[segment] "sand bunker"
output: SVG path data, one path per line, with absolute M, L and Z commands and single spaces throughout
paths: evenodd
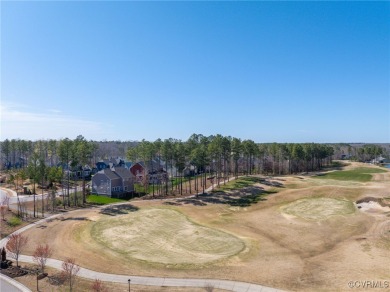
M 222 231 L 210 228 L 193 223 L 185 216 L 179 212 L 169 209 L 145 209 L 126 215 L 108 218 L 104 218 L 95 223 L 92 229 L 91 234 L 94 239 L 105 246 L 128 257 L 144 261 L 166 264 L 181 265 L 198 265 L 220 260 L 229 257 L 238 253 L 245 248 L 244 242 L 238 238 Z
M 369 201 L 371 202 L 364 202 L 356 204 L 358 208 L 362 211 L 367 212 L 390 212 L 390 207 L 386 207 L 382 206 L 377 202 Z
M 354 213 L 356 209 L 353 203 L 349 201 L 344 200 L 340 200 L 328 198 L 304 198 L 306 199 L 301 199 L 284 206 L 281 208 L 282 212 L 286 214 L 291 216 L 298 217 L 309 220 L 323 220 L 335 215 L 345 215 Z
M 361 211 L 368 212 L 390 212 L 390 202 L 389 198 L 382 198 L 366 197 L 357 201 L 356 200 L 356 205 Z

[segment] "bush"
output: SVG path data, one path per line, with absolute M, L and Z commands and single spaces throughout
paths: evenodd
M 8 224 L 13 227 L 17 226 L 21 224 L 22 224 L 22 220 L 18 217 L 14 216 L 12 217 L 8 220 Z

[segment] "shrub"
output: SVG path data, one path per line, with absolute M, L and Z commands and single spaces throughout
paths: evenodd
M 14 216 L 12 217 L 8 220 L 8 224 L 12 227 L 18 226 L 18 225 L 22 224 L 22 220 L 18 217 Z

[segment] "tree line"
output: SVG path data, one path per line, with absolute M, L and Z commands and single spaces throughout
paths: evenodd
M 336 150 L 340 152 L 341 154 L 346 156 L 349 160 L 363 162 L 367 162 L 371 161 L 380 156 L 389 157 L 390 151 L 390 147 L 387 151 L 386 144 L 382 145 L 378 144 L 374 144 L 354 145 L 346 144 L 344 145 L 340 145 L 336 147 Z
M 88 162 L 92 162 L 103 156 L 102 151 L 110 152 L 114 153 L 116 151 L 111 151 L 105 146 L 106 142 L 87 141 L 81 134 L 73 140 L 68 138 L 57 140 L 53 139 L 47 140 L 39 140 L 35 141 L 19 139 L 7 139 L 0 142 L 2 168 L 5 169 L 26 168 L 28 165 L 30 160 L 35 158 L 38 153 L 41 159 L 43 159 L 48 166 L 54 166 L 61 162 L 64 154 L 61 152 L 67 143 L 70 144 L 78 143 L 81 141 L 88 144 L 89 150 L 89 158 Z M 70 154 L 73 155 L 73 160 L 78 156 L 75 152 L 76 149 L 73 149 Z
M 15 139 L 1 141 L 1 154 L 4 168 L 15 168 L 24 170 L 15 174 L 14 181 L 23 181 L 24 176 L 31 178 L 33 183 L 33 193 L 35 194 L 35 184 L 42 184 L 47 183 L 54 188 L 56 183 L 61 183 L 66 187 L 63 191 L 63 204 L 70 206 L 70 173 L 63 169 L 73 169 L 88 164 L 92 166 L 100 159 L 116 156 L 124 157 L 133 162 L 144 161 L 146 172 L 158 176 L 158 165 L 162 164 L 168 174 L 152 181 L 145 176 L 142 182 L 145 192 L 157 193 L 166 195 L 175 191 L 180 194 L 203 190 L 212 182 L 218 183 L 233 176 L 257 174 L 272 175 L 281 175 L 320 170 L 324 166 L 330 164 L 333 157 L 339 158 L 341 153 L 349 153 L 351 158 L 360 161 L 366 161 L 386 152 L 380 145 L 362 145 L 358 147 L 347 144 L 289 143 L 256 143 L 251 139 L 244 140 L 229 136 L 218 135 L 205 136 L 201 134 L 193 134 L 185 141 L 171 138 L 163 140 L 134 142 L 108 141 L 88 141 L 81 135 L 72 140 L 67 138 L 59 140 L 42 140 L 34 141 Z M 82 190 L 82 203 L 85 203 L 85 181 Z M 77 196 L 73 196 L 73 205 L 78 205 Z
M 157 161 L 158 165 L 162 164 L 166 170 L 171 172 L 169 176 L 165 176 L 165 191 L 161 186 L 157 186 L 157 193 L 169 194 L 169 186 L 173 192 L 173 184 L 169 182 L 169 178 L 177 177 L 180 181 L 178 185 L 180 195 L 183 189 L 183 179 L 189 186 L 190 192 L 193 185 L 197 193 L 201 188 L 204 193 L 207 179 L 213 179 L 217 184 L 233 176 L 258 174 L 273 175 L 279 175 L 313 171 L 318 170 L 331 163 L 334 150 L 330 145 L 311 143 L 256 143 L 252 140 L 243 140 L 229 136 L 216 135 L 206 136 L 199 134 L 194 134 L 186 141 L 169 138 L 164 140 L 158 139 L 153 142 L 143 140 L 135 146 L 128 149 L 126 158 L 132 161 L 143 161 L 146 169 L 146 173 L 155 172 L 153 161 Z
M 25 180 L 29 178 L 32 185 L 31 193 L 33 196 L 33 216 L 37 218 L 38 212 L 36 198 L 37 191 L 35 186 L 39 185 L 42 192 L 41 201 L 42 199 L 41 212 L 43 217 L 45 208 L 43 192 L 45 188 L 48 190 L 47 203 L 48 201 L 54 211 L 56 200 L 57 185 L 61 184 L 63 186 L 62 193 L 63 201 L 62 199 L 63 206 L 71 206 L 71 183 L 70 170 L 91 163 L 94 155 L 98 148 L 96 143 L 92 141 L 88 141 L 81 134 L 73 140 L 67 138 L 58 140 L 39 140 L 34 142 L 23 140 L 6 140 L 2 142 L 1 152 L 5 162 L 5 166 L 12 165 L 8 172 L 9 177 L 8 182 L 14 185 L 15 189 L 19 196 L 19 191 Z M 82 188 L 82 202 L 78 202 L 77 189 L 77 184 L 74 184 L 73 205 L 86 204 L 86 196 L 85 177 L 81 176 L 83 181 Z M 18 215 L 22 217 L 27 215 L 20 200 L 18 195 Z

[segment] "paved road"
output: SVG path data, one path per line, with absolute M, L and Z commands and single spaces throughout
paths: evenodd
M 5 292 L 31 292 L 31 290 L 25 286 L 13 279 L 6 276 L 2 274 L 0 274 L 0 291 Z

